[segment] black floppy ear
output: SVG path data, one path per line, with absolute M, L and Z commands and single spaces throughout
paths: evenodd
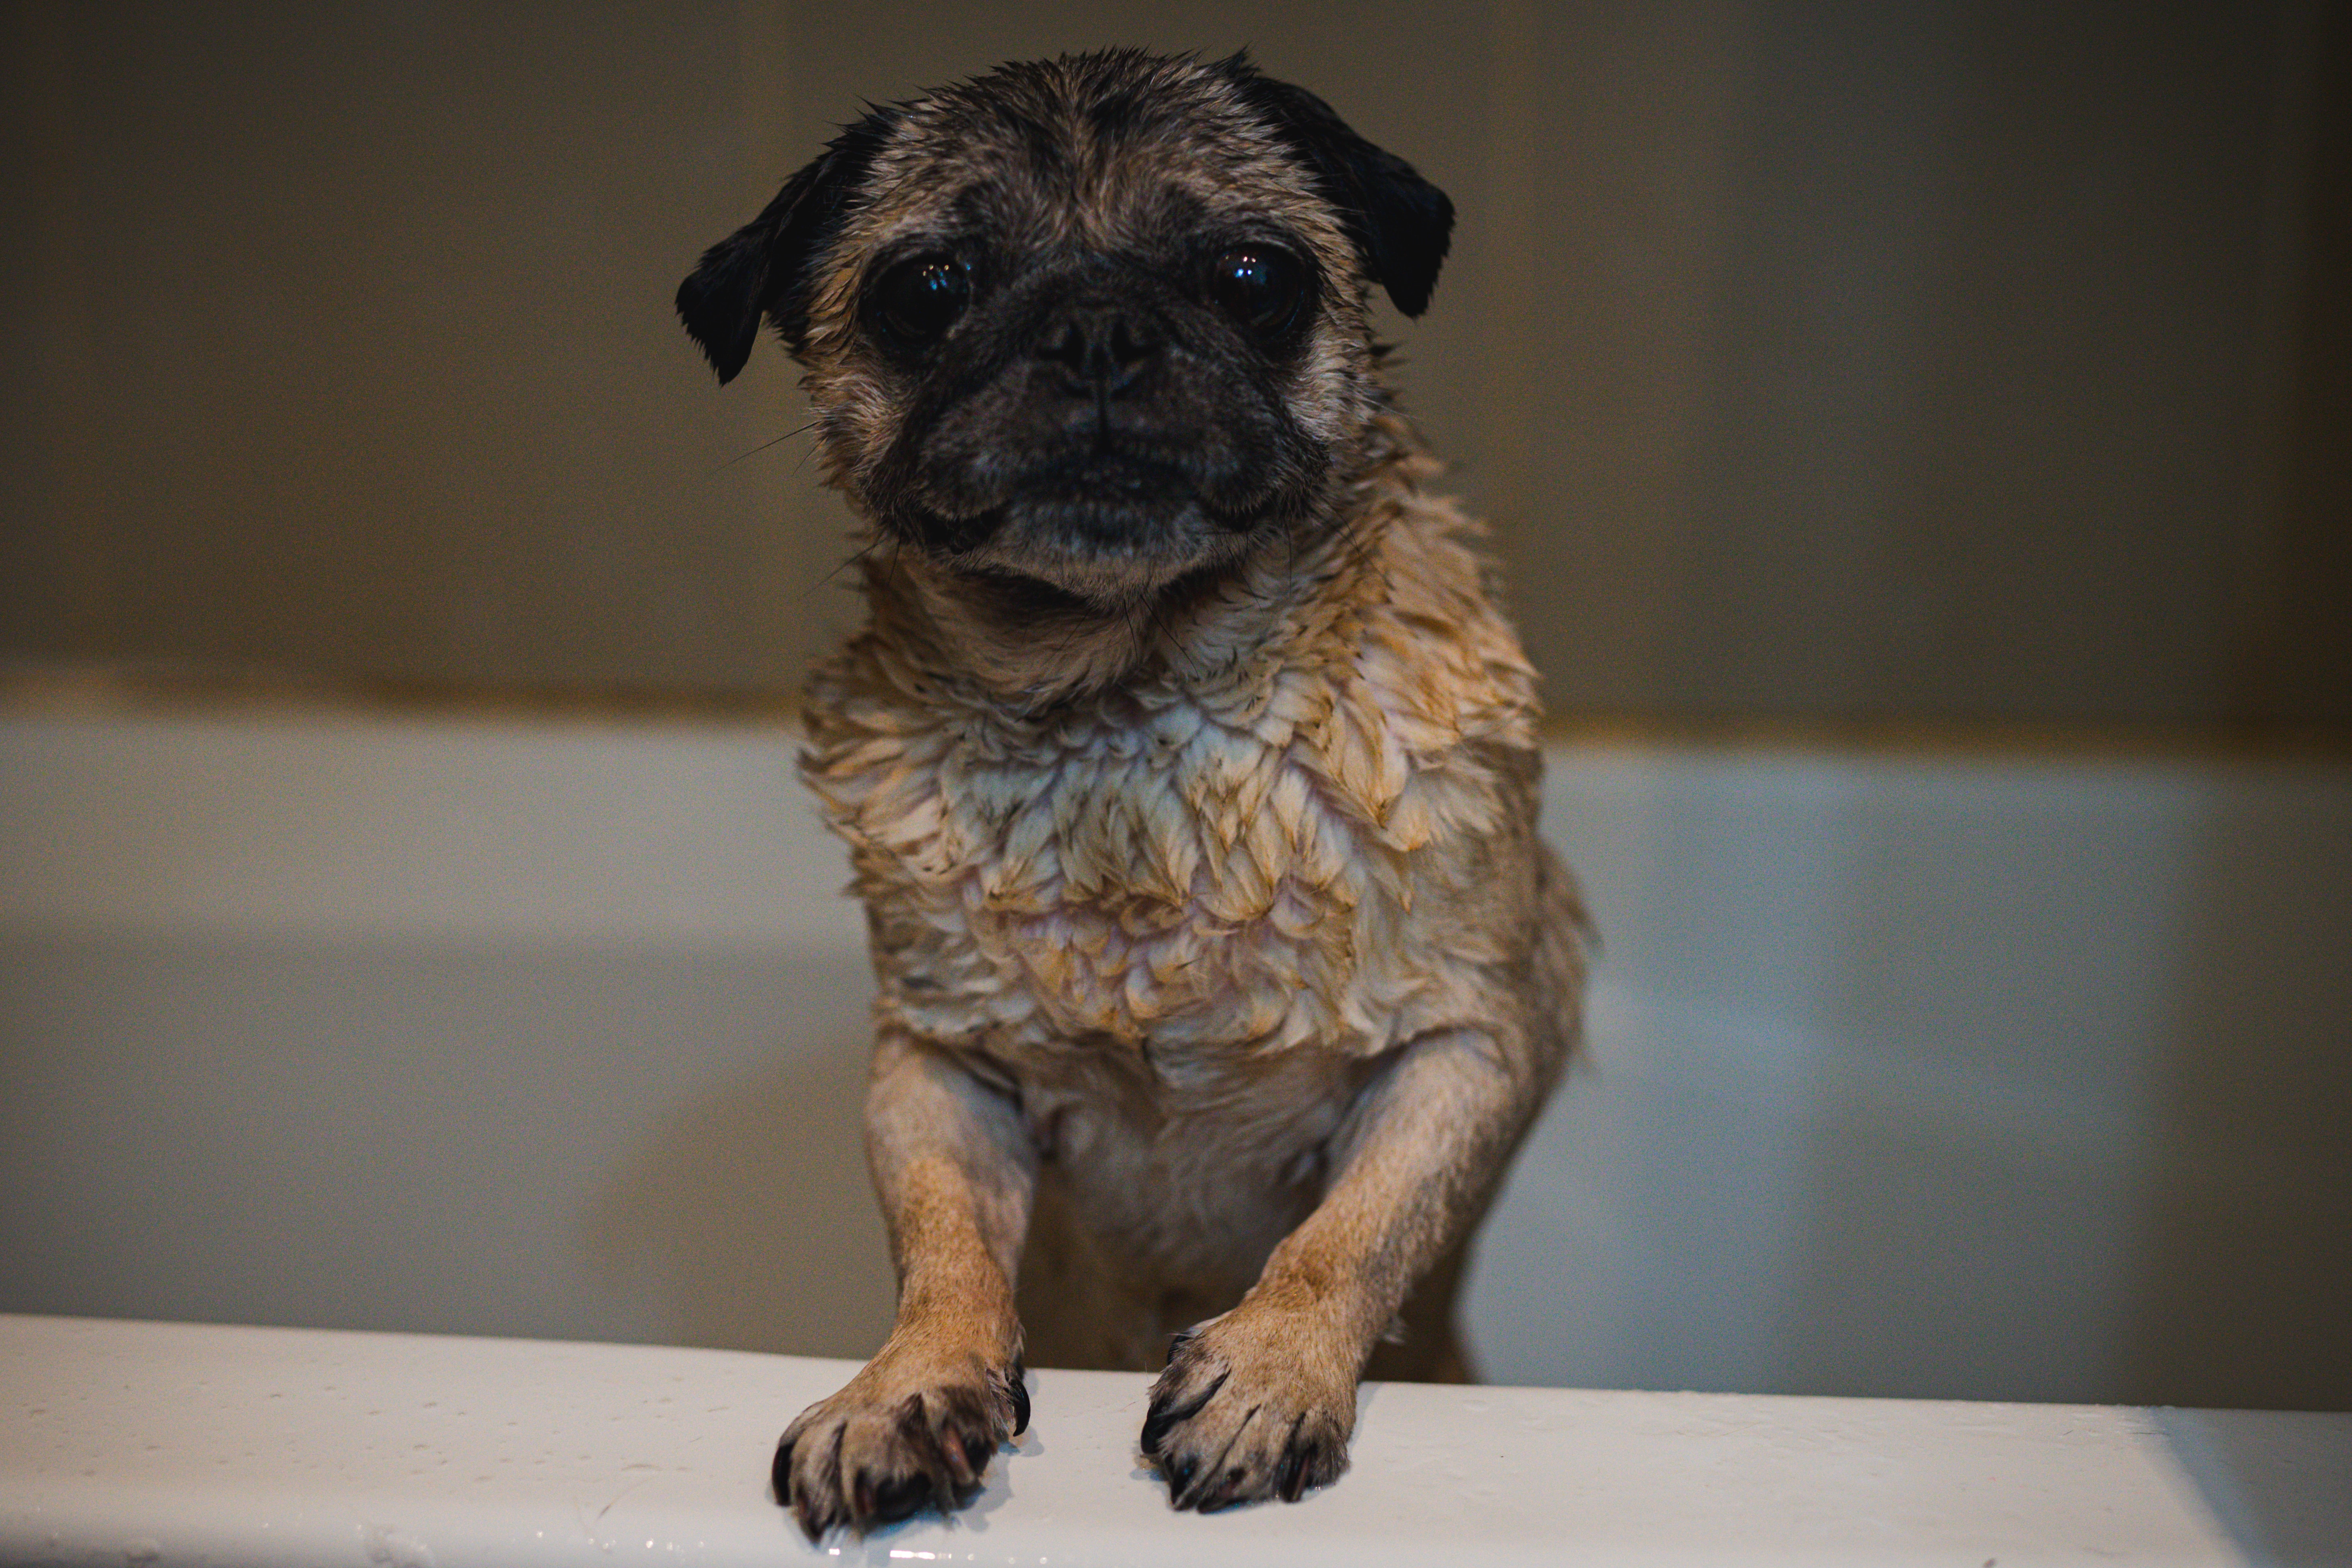
M 763 314 L 772 320 L 790 348 L 798 353 L 805 338 L 810 266 L 836 233 L 847 198 L 862 181 L 895 121 L 887 111 L 876 110 L 833 140 L 824 154 L 796 173 L 753 221 L 709 249 L 676 294 L 677 312 L 724 384 L 747 363 Z
M 1450 200 L 1403 160 L 1370 143 L 1349 128 L 1322 100 L 1300 88 L 1263 76 L 1243 52 L 1221 63 L 1244 102 L 1265 119 L 1287 146 L 1314 170 L 1323 195 L 1337 208 L 1373 280 L 1382 285 L 1398 309 L 1410 318 L 1425 311 L 1449 244 L 1454 212 Z

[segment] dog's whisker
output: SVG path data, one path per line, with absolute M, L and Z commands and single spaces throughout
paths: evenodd
M 714 467 L 706 477 L 714 477 L 779 445 L 807 433 L 815 427 L 815 421 L 810 421 L 785 432 Z M 802 461 L 805 463 L 807 455 L 803 454 Z

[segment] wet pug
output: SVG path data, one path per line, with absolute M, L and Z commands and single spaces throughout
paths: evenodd
M 880 986 L 866 1142 L 901 1282 L 895 1330 L 862 1372 L 789 1425 L 774 1458 L 775 1490 L 812 1538 L 968 1501 L 996 1447 L 1027 1422 L 1024 1363 L 1161 1370 L 1139 1440 L 1180 1510 L 1298 1496 L 1341 1475 L 1361 1376 L 1465 1377 L 1450 1313 L 1469 1235 L 1578 1037 L 1586 929 L 1572 879 L 1538 839 L 1535 683 L 1463 512 L 1427 487 L 1439 469 L 1391 399 L 1366 315 L 1374 287 L 1411 316 L 1425 309 L 1450 239 L 1451 204 L 1403 161 L 1361 140 L 1318 99 L 1252 66 L 1119 51 L 1014 66 L 866 116 L 799 172 L 754 221 L 706 253 L 677 306 L 723 382 L 743 367 L 764 319 L 804 368 L 823 469 L 872 531 L 861 568 L 871 619 L 812 679 L 803 772 L 850 850 Z

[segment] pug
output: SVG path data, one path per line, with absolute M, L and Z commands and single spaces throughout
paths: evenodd
M 723 383 L 743 368 L 764 321 L 804 369 L 821 468 L 869 531 L 859 569 L 871 618 L 811 679 L 802 772 L 848 847 L 879 984 L 866 1142 L 900 1283 L 895 1328 L 853 1380 L 789 1424 L 773 1458 L 774 1491 L 812 1540 L 969 1502 L 997 1447 L 1027 1425 L 1024 1356 L 1055 1366 L 1160 1370 L 1139 1441 L 1180 1510 L 1301 1497 L 1345 1470 L 1360 1378 L 1467 1379 L 1451 1313 L 1470 1235 L 1578 1039 L 1589 927 L 1572 877 L 1538 839 L 1536 685 L 1468 517 L 1430 487 L 1441 469 L 1393 399 L 1367 314 L 1371 289 L 1421 315 L 1449 246 L 1452 204 L 1405 162 L 1359 137 L 1321 100 L 1251 63 L 1117 50 L 1011 66 L 866 115 L 831 142 L 750 224 L 709 249 L 677 295 L 677 312 Z

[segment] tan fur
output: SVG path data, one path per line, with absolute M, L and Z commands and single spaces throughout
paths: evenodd
M 1380 384 L 1357 249 L 1304 170 L 1208 67 L 1146 61 L 1174 132 L 1145 142 L 1102 137 L 1055 97 L 1055 63 L 922 100 L 892 130 L 812 282 L 803 357 L 828 477 L 861 507 L 911 404 L 855 324 L 869 260 L 980 189 L 1014 223 L 1048 224 L 1065 247 L 1114 247 L 1174 191 L 1206 212 L 1271 215 L 1314 249 L 1330 286 L 1282 395 L 1330 463 L 1314 515 L 1234 537 L 1203 570 L 1149 578 L 1045 617 L 1009 610 L 974 569 L 878 535 L 863 571 L 872 620 L 811 681 L 803 772 L 849 848 L 880 985 L 868 1147 L 903 1281 L 898 1328 L 869 1366 L 786 1432 L 778 1483 L 809 1530 L 880 1519 L 929 1470 L 940 1499 L 961 1495 L 1013 1419 L 1022 1351 L 1052 1364 L 1150 1367 L 1168 1355 L 1145 1444 L 1181 1506 L 1213 1507 L 1329 1481 L 1344 1468 L 1358 1377 L 1404 1313 L 1386 1369 L 1426 1377 L 1465 1373 L 1449 1309 L 1471 1227 L 1575 1043 L 1585 923 L 1570 878 L 1538 839 L 1535 679 L 1497 603 L 1472 522 L 1424 487 L 1438 470 Z M 973 131 L 972 94 L 1022 90 L 1069 153 L 1055 189 L 1024 187 L 1020 153 Z
M 1296 562 L 1277 559 L 1165 628 L 1151 677 L 1040 710 L 1009 708 L 971 676 L 889 564 L 872 571 L 875 619 L 812 683 L 804 772 L 848 843 L 874 937 L 883 1026 L 940 1043 L 985 1079 L 1018 1085 L 1031 1135 L 1054 1153 L 1092 1231 L 1118 1239 L 1108 1267 L 1160 1290 L 1187 1279 L 1235 1293 L 1310 1204 L 1325 1149 L 1373 1061 L 1447 1029 L 1487 1028 L 1538 1095 L 1558 1069 L 1578 975 L 1528 973 L 1528 912 L 1548 896 L 1564 930 L 1579 929 L 1570 887 L 1532 838 L 1535 707 L 1530 671 L 1488 595 L 1460 513 L 1413 483 L 1429 468 L 1390 421 L 1391 452 L 1364 484 L 1356 524 Z M 1089 1343 L 1037 1345 L 1055 1363 L 1144 1365 L 1173 1327 L 1156 1310 Z

